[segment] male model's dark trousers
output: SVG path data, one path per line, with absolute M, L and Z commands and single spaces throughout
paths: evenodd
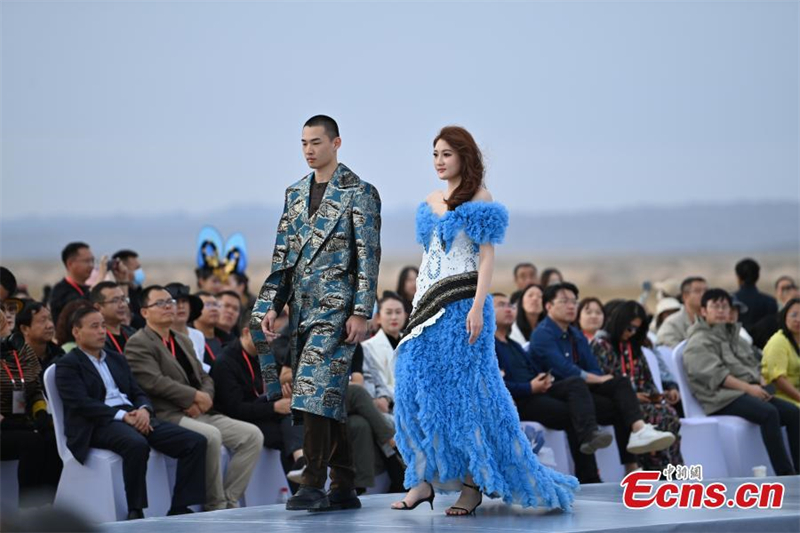
M 337 489 L 348 490 L 354 487 L 354 473 L 352 450 L 348 436 L 347 425 L 336 420 L 304 411 L 302 415 L 304 428 L 303 451 L 306 463 L 302 484 L 314 488 L 323 489 L 327 478 L 327 470 L 330 466 L 331 476 L 331 489 Z
M 205 464 L 207 441 L 203 435 L 171 423 L 152 418 L 150 423 L 154 430 L 146 436 L 140 433 L 132 426 L 123 421 L 115 420 L 92 431 L 91 447 L 111 450 L 123 457 L 123 477 L 129 511 L 135 509 L 144 509 L 148 507 L 146 484 L 147 465 L 151 447 L 167 456 L 178 459 L 175 485 L 171 504 L 173 508 L 205 503 Z

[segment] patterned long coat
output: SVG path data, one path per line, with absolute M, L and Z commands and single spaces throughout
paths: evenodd
M 271 272 L 264 283 L 254 307 L 250 328 L 259 354 L 267 395 L 271 398 L 280 397 L 279 368 L 261 329 L 261 321 L 270 308 L 279 313 L 288 303 L 290 314 L 290 349 L 294 379 L 292 409 L 311 413 L 342 421 L 347 418 L 343 403 L 354 346 L 344 343 L 347 319 L 352 315 L 371 317 L 375 301 L 380 257 L 380 198 L 376 188 L 361 179 L 344 165 L 339 164 L 327 187 L 317 212 L 309 218 L 308 209 L 313 172 L 286 189 L 284 211 L 279 222 Z

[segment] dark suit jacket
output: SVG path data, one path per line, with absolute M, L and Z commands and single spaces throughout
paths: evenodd
M 56 363 L 56 384 L 64 406 L 65 433 L 67 438 L 67 446 L 78 461 L 84 463 L 87 457 L 94 428 L 105 425 L 113 421 L 120 407 L 110 407 L 105 404 L 106 388 L 99 373 L 93 364 L 79 348 L 75 348 Z M 152 405 L 144 392 L 138 385 L 124 356 L 118 353 L 106 351 L 106 363 L 118 388 L 126 395 L 135 408 L 146 407 L 152 411 Z
M 188 376 L 181 365 L 164 344 L 158 334 L 149 327 L 145 327 L 132 336 L 127 342 L 124 352 L 136 379 L 152 400 L 158 417 L 162 420 L 178 424 L 185 414 L 184 410 L 190 407 L 194 401 L 196 390 L 190 383 Z M 187 357 L 194 375 L 202 390 L 207 393 L 214 399 L 214 383 L 211 377 L 202 370 L 202 366 L 195 356 L 194 346 L 188 336 L 173 331 L 176 343 Z

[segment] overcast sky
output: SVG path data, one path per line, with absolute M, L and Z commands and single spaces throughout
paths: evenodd
M 459 124 L 472 131 L 488 162 L 487 184 L 497 199 L 516 209 L 534 213 L 617 208 L 641 204 L 676 205 L 690 202 L 797 199 L 800 185 L 798 124 L 799 14 L 797 1 L 413 3 L 195 2 L 13 2 L 2 2 L 2 217 L 57 214 L 161 213 L 178 208 L 195 214 L 245 204 L 281 204 L 284 187 L 308 173 L 300 151 L 301 124 L 312 114 L 327 113 L 338 119 L 344 141 L 339 159 L 380 190 L 386 210 L 410 209 L 439 183 L 432 169 L 431 140 L 442 125 Z

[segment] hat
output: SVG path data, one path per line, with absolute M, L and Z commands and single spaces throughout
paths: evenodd
M 679 310 L 681 309 L 681 305 L 678 300 L 672 297 L 664 297 L 658 301 L 655 315 L 658 316 L 667 311 Z
M 183 300 L 188 300 L 190 304 L 190 310 L 188 322 L 191 322 L 198 318 L 202 313 L 204 306 L 204 304 L 201 298 L 192 294 L 189 286 L 177 282 L 173 282 L 164 287 L 176 301 Z
M 740 314 L 744 314 L 748 312 L 748 306 L 736 297 L 737 296 L 732 295 L 732 307 L 734 307 L 738 308 Z

